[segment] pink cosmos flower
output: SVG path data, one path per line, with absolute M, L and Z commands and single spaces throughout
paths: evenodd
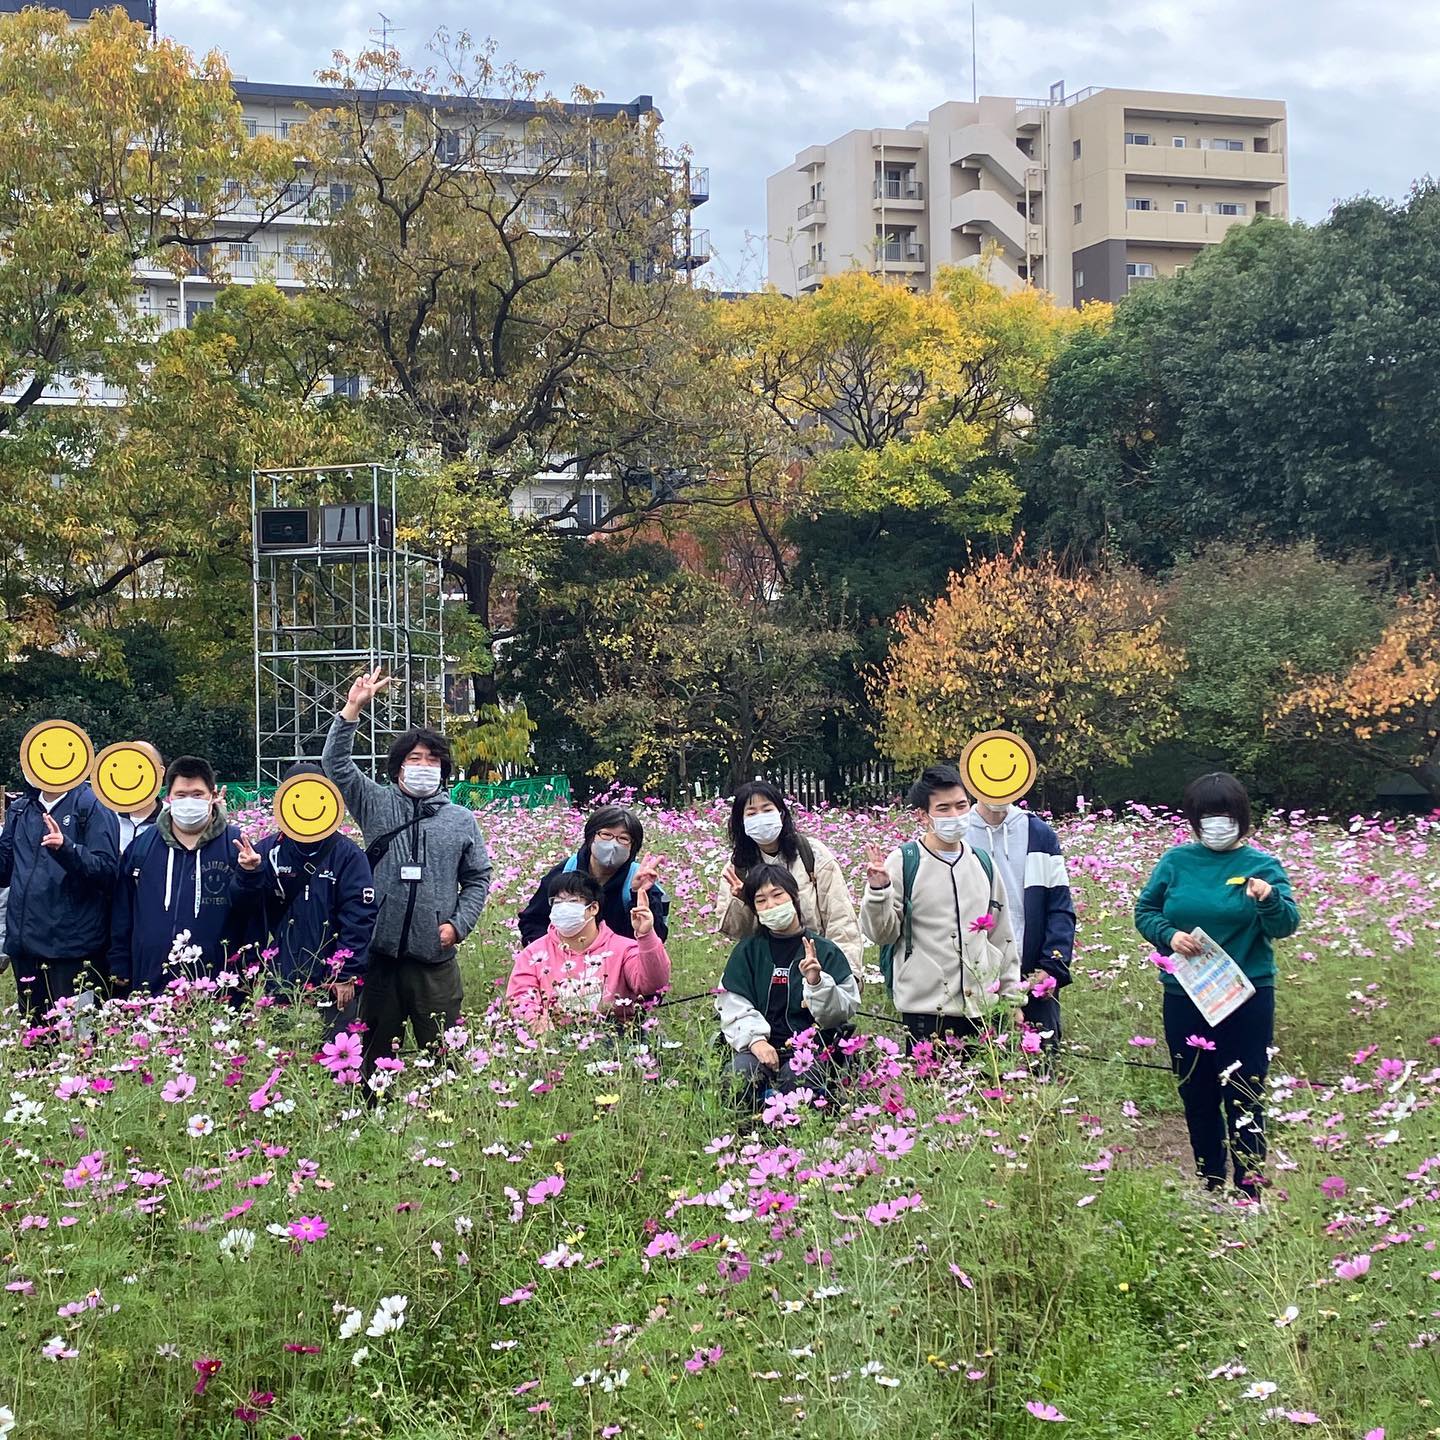
M 887 1159 L 897 1159 L 910 1152 L 914 1147 L 915 1141 L 913 1132 L 905 1128 L 886 1125 L 876 1130 L 872 1137 L 872 1148 L 875 1154 Z
M 1400 1077 L 1404 1073 L 1405 1067 L 1404 1062 L 1398 1059 L 1387 1058 L 1381 1060 L 1376 1068 L 1376 1081 L 1383 1084 Z
M 724 1256 L 717 1261 L 716 1270 L 719 1278 L 729 1284 L 741 1284 L 748 1278 L 751 1268 L 749 1261 L 743 1254 Z
M 1336 1199 L 1343 1198 L 1347 1192 L 1348 1186 L 1343 1177 L 1332 1175 L 1321 1181 L 1320 1188 L 1322 1195 L 1329 1199 Z
M 988 913 L 975 918 L 967 928 L 970 934 L 983 934 L 991 932 L 995 927 L 996 921 L 994 916 Z
M 684 1246 L 680 1237 L 672 1231 L 662 1231 L 653 1238 L 646 1247 L 644 1253 L 649 1258 L 663 1257 L 670 1259 L 679 1259 L 684 1252 Z
M 220 1359 L 202 1356 L 192 1363 L 198 1377 L 194 1389 L 194 1394 L 201 1396 L 205 1394 L 209 1383 L 221 1370 L 223 1363 Z
M 1042 998 L 1057 990 L 1058 983 L 1053 975 L 1048 972 L 1040 971 L 1036 975 L 1030 986 L 1030 994 L 1035 998 Z
M 562 1175 L 551 1175 L 533 1184 L 527 1192 L 526 1199 L 531 1206 L 538 1206 L 562 1193 L 566 1183 Z
M 287 1228 L 292 1238 L 301 1243 L 313 1243 L 323 1239 L 328 1232 L 329 1227 L 322 1217 L 318 1216 L 301 1216 L 290 1222 Z
M 195 1092 L 197 1082 L 195 1078 L 187 1073 L 182 1073 L 177 1075 L 164 1085 L 161 1092 L 161 1098 L 165 1103 L 176 1104 L 186 1099 Z
M 1216 1051 L 1216 1043 L 1202 1036 L 1196 1035 L 1190 1035 L 1186 1041 L 1187 1046 L 1199 1050 L 1211 1052 Z
M 1042 1048 L 1042 1036 L 1038 1031 L 1026 1029 L 1021 1038 L 1021 1049 L 1024 1054 L 1038 1054 Z
M 1042 1421 L 1053 1422 L 1067 1422 L 1068 1418 L 1055 1407 L 1045 1402 L 1032 1400 L 1026 1402 L 1025 1408 L 1032 1417 Z
M 1129 1045 L 1136 1048 L 1150 1048 L 1155 1046 L 1157 1042 L 1155 1038 L 1138 1034 L 1131 1037 L 1129 1041 Z
M 973 1282 L 966 1272 L 961 1269 L 955 1264 L 952 1261 L 948 1266 L 949 1271 L 961 1284 L 964 1288 L 972 1290 L 974 1287 Z
M 1175 969 L 1175 963 L 1172 957 L 1158 952 L 1153 952 L 1148 958 L 1151 963 L 1164 974 L 1173 974 Z
M 359 1069 L 362 1061 L 362 1042 L 358 1035 L 345 1031 L 336 1036 L 334 1040 L 325 1043 L 321 1051 L 321 1064 L 333 1072 Z
M 691 1358 L 684 1362 L 684 1368 L 691 1373 L 698 1373 L 717 1364 L 724 1354 L 723 1346 L 718 1345 L 705 1349 L 696 1349 Z
M 1371 1255 L 1362 1253 L 1350 1259 L 1337 1258 L 1333 1263 L 1336 1277 L 1344 1282 L 1357 1279 L 1368 1273 L 1371 1267 Z

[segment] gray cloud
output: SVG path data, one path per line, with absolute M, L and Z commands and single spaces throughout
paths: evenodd
M 803 148 L 857 126 L 907 124 L 947 98 L 968 98 L 971 70 L 969 5 L 950 0 L 693 0 L 688 6 L 671 0 L 539 0 L 483 11 L 449 1 L 380 0 L 407 55 L 416 55 L 439 26 L 494 36 L 504 57 L 546 72 L 546 87 L 562 95 L 578 84 L 600 89 L 612 101 L 653 93 L 673 143 L 687 143 L 711 170 L 712 200 L 701 214 L 716 247 L 711 283 L 753 286 L 763 274 L 764 178 Z M 1397 196 L 1430 168 L 1431 137 L 1440 118 L 1440 7 L 1401 5 L 1392 0 L 1141 0 L 1034 0 L 1024 18 L 987 0 L 978 7 L 980 92 L 1039 96 L 1061 77 L 1071 90 L 1092 84 L 1273 97 L 1289 102 L 1293 212 L 1318 221 L 1336 200 L 1361 192 Z M 336 48 L 353 52 L 379 31 L 379 11 L 358 0 L 311 6 L 288 0 L 159 0 L 161 29 L 199 51 L 220 48 L 236 71 L 256 80 L 308 82 Z

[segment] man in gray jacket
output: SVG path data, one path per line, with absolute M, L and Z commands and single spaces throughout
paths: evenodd
M 323 771 L 337 785 L 362 832 L 373 871 L 378 909 L 359 1014 L 365 1026 L 364 1067 L 367 1080 L 379 1058 L 390 1056 L 402 1040 L 407 1019 L 420 1049 L 434 1048 L 444 1030 L 458 1023 L 463 993 L 456 949 L 477 923 L 490 889 L 491 865 L 477 820 L 472 811 L 450 802 L 445 792 L 451 768 L 450 746 L 436 731 L 410 730 L 392 745 L 388 757 L 389 786 L 362 776 L 353 759 L 353 739 L 363 709 L 392 682 L 379 668 L 361 675 L 352 685 L 345 705 L 333 720 L 322 754 Z

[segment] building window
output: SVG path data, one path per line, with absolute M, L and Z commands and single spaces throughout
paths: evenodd
M 1172 144 L 1174 148 L 1186 148 L 1187 142 L 1185 136 L 1176 136 L 1172 138 Z
M 329 201 L 332 211 L 339 210 L 354 199 L 355 189 L 353 185 L 342 183 L 332 183 L 329 187 Z
M 1083 205 L 1078 203 L 1073 206 L 1073 223 L 1078 224 L 1082 223 L 1083 211 Z
M 212 311 L 214 307 L 214 300 L 187 300 L 185 308 L 185 322 L 187 327 L 191 326 L 198 315 L 203 312 Z
M 1149 133 L 1141 132 L 1125 132 L 1124 140 L 1127 145 L 1144 146 L 1152 146 L 1153 138 Z
M 258 122 L 256 118 L 244 117 L 243 123 L 247 136 L 252 139 L 256 138 L 258 133 Z
M 819 262 L 824 260 L 824 241 L 815 241 L 810 248 L 810 258 L 812 262 Z
M 1072 143 L 1072 159 L 1081 159 L 1082 149 L 1081 139 L 1075 139 Z
M 1075 290 L 1080 290 L 1084 288 L 1085 282 L 1085 274 L 1083 269 L 1076 269 L 1073 274 L 1073 286 Z
M 601 524 L 607 511 L 605 496 L 593 491 L 579 494 L 577 500 L 576 513 L 581 524 L 587 527 L 595 527 Z
M 439 162 L 445 164 L 459 164 L 461 152 L 461 136 L 457 130 L 441 129 L 437 136 L 436 153 Z
M 1151 279 L 1155 277 L 1154 265 L 1150 262 L 1127 262 L 1126 267 L 1127 278 Z
M 281 139 L 289 139 L 293 132 L 298 132 L 304 121 L 293 120 L 283 120 L 279 122 L 279 133 Z
M 1188 202 L 1183 200 L 1178 200 L 1174 202 L 1174 213 L 1181 214 L 1187 213 L 1188 207 Z
M 1224 138 L 1210 139 L 1209 147 L 1213 150 L 1236 152 L 1243 152 L 1245 147 L 1243 140 Z
M 817 180 L 812 182 L 809 188 L 809 197 L 811 201 L 818 201 L 824 199 L 824 184 L 823 180 Z
M 1215 207 L 1215 213 L 1226 216 L 1244 216 L 1247 211 L 1246 204 L 1238 202 L 1220 202 Z
M 260 257 L 260 248 L 258 243 L 252 242 L 230 242 L 227 247 L 228 260 L 232 263 L 254 264 L 258 262 Z
M 332 378 L 332 395 L 353 400 L 358 400 L 360 393 L 360 383 L 358 375 L 353 374 L 345 375 L 336 374 Z
M 1150 211 L 1154 209 L 1154 202 L 1148 198 L 1126 197 L 1126 209 L 1133 211 Z

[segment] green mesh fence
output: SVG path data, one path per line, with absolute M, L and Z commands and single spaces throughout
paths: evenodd
M 533 809 L 571 800 L 571 788 L 567 775 L 549 775 L 517 778 L 492 784 L 480 784 L 461 781 L 450 790 L 450 800 L 474 810 L 496 807 Z M 239 782 L 226 782 L 227 805 L 232 811 L 254 805 L 270 805 L 277 787 Z

